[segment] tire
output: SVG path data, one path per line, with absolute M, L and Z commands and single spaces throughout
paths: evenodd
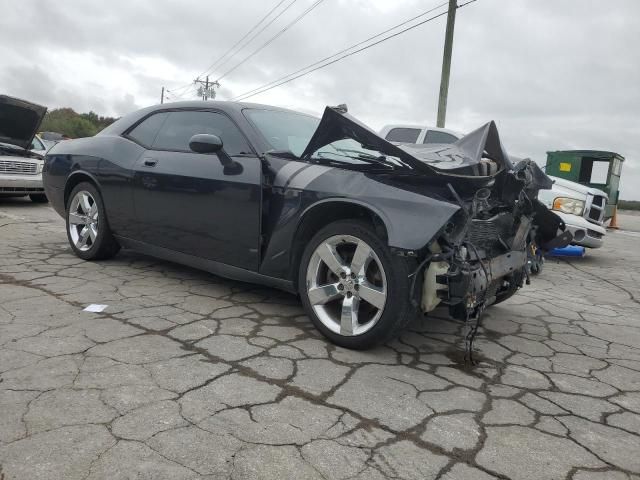
M 45 194 L 30 194 L 29 196 L 32 202 L 37 203 L 46 203 L 49 201 L 48 200 Z
M 338 346 L 359 350 L 371 348 L 396 336 L 403 327 L 416 316 L 417 309 L 410 300 L 410 275 L 417 266 L 414 260 L 392 254 L 388 246 L 366 222 L 354 220 L 341 220 L 332 223 L 321 229 L 310 241 L 304 251 L 300 264 L 298 278 L 298 288 L 304 308 L 314 325 L 325 337 Z M 417 284 L 417 292 L 422 289 Z M 353 260 L 357 257 L 365 260 Z
M 66 207 L 66 227 L 69 244 L 76 255 L 85 260 L 98 260 L 111 258 L 121 249 L 111 232 L 107 219 L 102 196 L 94 184 L 83 182 L 75 186 L 69 195 Z

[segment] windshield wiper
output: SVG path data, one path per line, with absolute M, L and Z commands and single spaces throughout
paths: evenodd
M 313 157 L 316 161 L 320 160 L 331 163 L 338 163 L 342 165 L 348 165 L 356 167 L 359 166 L 345 159 L 355 160 L 363 163 L 368 166 L 374 165 L 378 166 L 382 166 L 386 169 L 394 169 L 394 166 L 384 160 L 385 157 L 368 156 L 365 154 L 361 156 L 342 155 L 338 153 L 326 151 L 320 151 L 316 152 L 317 157 Z M 327 158 L 327 155 L 331 155 L 337 157 L 344 157 L 345 161 L 339 158 Z
M 382 155 L 377 156 L 369 153 L 360 151 L 361 150 L 337 148 L 335 147 L 337 151 L 348 153 L 355 153 L 357 156 L 357 158 L 381 161 L 386 161 L 386 156 Z

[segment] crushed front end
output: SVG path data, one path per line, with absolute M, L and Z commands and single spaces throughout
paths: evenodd
M 364 149 L 375 154 L 358 157 L 369 169 L 361 168 L 367 175 L 350 184 L 363 194 L 359 199 L 376 196 L 366 190 L 372 184 L 361 180 L 372 178 L 379 185 L 387 184 L 437 201 L 431 210 L 410 212 L 418 222 L 420 217 L 438 229 L 436 235 L 425 240 L 427 246 L 418 250 L 402 248 L 398 254 L 416 256 L 420 266 L 412 273 L 411 302 L 421 303 L 423 312 L 430 312 L 440 304 L 448 304 L 451 316 L 464 320 L 478 317 L 485 307 L 506 299 L 526 282 L 541 251 L 567 245 L 573 239 L 561 219 L 537 200 L 539 190 L 552 188 L 553 182 L 533 161 L 526 159 L 514 164 L 503 148 L 495 122 L 489 122 L 450 145 L 424 144 L 392 144 L 346 113 L 346 107 L 326 107 L 320 123 L 300 159 L 310 162 L 355 169 L 349 162 L 330 162 L 312 155 L 325 145 L 349 138 Z M 389 206 L 389 200 L 385 199 L 377 206 Z M 400 235 L 409 238 L 409 232 L 404 228 Z M 398 243 L 398 232 L 393 232 Z M 423 290 L 416 291 L 420 283 Z
M 452 180 L 448 185 L 452 196 L 459 204 L 461 208 L 444 227 L 441 233 L 430 245 L 426 255 L 429 261 L 425 268 L 422 296 L 422 309 L 426 312 L 433 310 L 440 303 L 448 305 L 451 316 L 461 320 L 477 317 L 487 306 L 507 299 L 528 281 L 539 252 L 565 245 L 571 241 L 571 236 L 558 216 L 548 211 L 536 198 L 539 189 L 551 187 L 548 178 L 535 163 L 529 160 L 522 160 L 517 165 L 506 168 L 480 188 L 472 192 L 464 185 L 457 188 Z

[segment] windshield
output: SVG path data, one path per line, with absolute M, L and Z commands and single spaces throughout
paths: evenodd
M 298 157 L 302 154 L 305 148 L 309 142 L 320 121 L 319 119 L 311 116 L 291 112 L 272 110 L 244 109 L 244 114 L 249 120 L 259 131 L 272 148 L 279 151 L 289 151 Z
M 31 149 L 34 150 L 44 150 L 46 149 L 44 145 L 39 139 L 36 135 L 33 140 L 31 145 Z
M 271 110 L 245 109 L 244 113 L 249 120 L 260 132 L 274 150 L 292 152 L 296 157 L 300 157 L 309 143 L 320 122 L 317 118 L 308 115 L 291 112 Z M 354 167 L 377 165 L 386 160 L 395 163 L 401 164 L 395 157 L 389 158 L 382 155 L 379 151 L 366 148 L 354 139 L 347 138 L 335 141 L 322 147 L 313 153 L 312 158 L 320 162 L 335 164 L 348 164 Z M 393 167 L 387 163 L 386 168 Z

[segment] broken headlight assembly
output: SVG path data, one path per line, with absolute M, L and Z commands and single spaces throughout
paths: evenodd
M 554 200 L 552 209 L 558 211 L 569 214 L 577 215 L 578 216 L 582 216 L 583 212 L 584 212 L 585 202 L 581 200 L 565 197 L 556 197 Z

